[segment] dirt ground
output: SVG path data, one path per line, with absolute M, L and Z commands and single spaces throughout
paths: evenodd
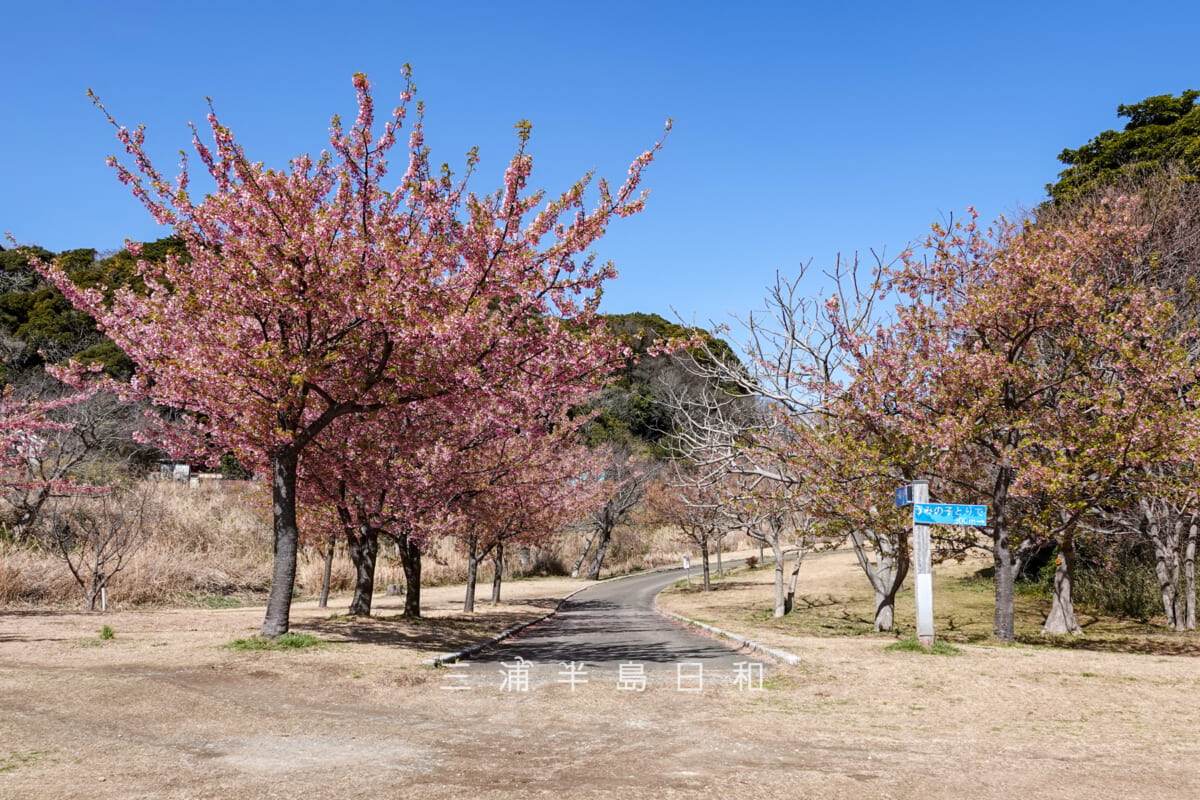
M 886 651 L 889 637 L 800 635 L 764 626 L 752 633 L 803 657 L 800 667 L 771 666 L 760 693 L 715 683 L 700 693 L 682 693 L 668 681 L 652 681 L 644 692 L 619 691 L 612 676 L 594 675 L 586 686 L 544 685 L 522 694 L 483 686 L 448 692 L 448 670 L 425 668 L 423 659 L 542 612 L 583 582 L 560 579 L 506 584 L 509 603 L 466 618 L 455 610 L 459 586 L 425 590 L 430 618 L 418 624 L 399 620 L 400 598 L 376 598 L 378 618 L 360 623 L 334 617 L 346 605 L 344 597 L 325 610 L 297 604 L 292 627 L 335 643 L 321 648 L 278 652 L 232 650 L 222 645 L 257 632 L 263 609 L 132 611 L 104 614 L 0 610 L 0 798 L 603 797 L 1056 798 L 1172 798 L 1200 796 L 1200 661 L 1192 657 L 1080 651 L 1028 646 L 961 645 L 957 657 Z M 771 604 L 762 569 L 699 601 L 695 595 L 664 595 L 663 606 L 716 621 L 747 617 L 739 603 Z M 838 555 L 804 565 L 807 590 L 815 592 L 862 580 L 851 560 Z M 111 641 L 96 638 L 103 623 L 116 631 Z

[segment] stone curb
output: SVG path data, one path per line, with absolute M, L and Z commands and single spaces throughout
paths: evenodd
M 801 663 L 800 657 L 782 650 L 771 648 L 742 636 L 686 617 L 660 608 L 656 595 L 654 602 L 654 610 L 661 615 L 671 618 L 686 625 L 699 628 L 716 635 L 739 643 L 742 647 L 768 655 L 780 662 L 795 666 Z
M 768 655 L 777 660 L 790 665 L 798 665 L 802 662 L 800 657 L 782 650 L 771 648 L 741 636 L 662 609 L 655 607 L 660 614 L 670 617 L 687 625 L 703 629 L 714 634 L 740 643 L 743 647 Z

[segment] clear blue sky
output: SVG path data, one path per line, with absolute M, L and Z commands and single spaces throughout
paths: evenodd
M 615 224 L 597 252 L 615 261 L 621 274 L 604 296 L 609 312 L 640 310 L 723 321 L 757 306 L 777 270 L 791 274 L 805 261 L 828 265 L 839 251 L 900 250 L 935 221 L 972 203 L 988 217 L 1037 204 L 1061 167 L 1055 156 L 1120 123 L 1115 106 L 1200 86 L 1195 34 L 1200 28 L 1200 2 L 819 3 L 809 2 L 430 2 L 287 3 L 43 2 L 6 4 L 0 84 L 0 230 L 54 250 L 79 247 L 118 248 L 124 240 L 165 236 L 102 163 L 118 149 L 110 128 L 84 95 L 91 86 L 124 125 L 147 124 L 150 150 L 171 175 L 190 120 L 202 121 L 208 95 L 255 159 L 279 166 L 295 153 L 322 149 L 331 113 L 353 114 L 352 72 L 369 73 L 380 107 L 389 107 L 401 88 L 399 65 L 412 63 L 435 160 L 459 166 L 468 147 L 479 144 L 484 160 L 474 189 L 493 190 L 514 147 L 513 123 L 533 121 L 534 184 L 556 193 L 591 168 L 619 180 L 631 159 L 657 139 L 667 116 L 677 124 L 646 182 L 653 190 L 647 212 Z

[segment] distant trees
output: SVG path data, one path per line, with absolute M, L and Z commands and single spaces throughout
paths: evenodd
M 1064 149 L 1057 159 L 1068 166 L 1060 173 L 1058 182 L 1047 185 L 1047 192 L 1056 204 L 1069 203 L 1087 197 L 1103 187 L 1124 181 L 1143 181 L 1165 166 L 1173 166 L 1194 178 L 1200 175 L 1200 107 L 1196 103 L 1200 90 L 1186 90 L 1178 96 L 1164 95 L 1150 97 L 1137 103 L 1117 106 L 1117 115 L 1129 120 L 1122 131 L 1106 130 L 1077 149 Z

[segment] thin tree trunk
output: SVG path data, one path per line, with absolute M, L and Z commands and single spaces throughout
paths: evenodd
M 493 578 L 491 603 L 499 603 L 501 598 L 501 587 L 504 565 L 504 548 L 502 543 L 497 545 L 494 557 L 494 574 Z
M 704 539 L 701 544 L 703 575 L 703 591 L 707 592 L 711 591 L 710 562 L 709 544 L 707 539 Z
M 1174 535 L 1172 536 L 1171 571 L 1174 586 L 1175 630 L 1182 631 L 1187 630 L 1186 623 L 1185 595 L 1183 573 L 1184 554 L 1182 550 L 1184 546 L 1184 538 L 1182 534 L 1183 521 L 1181 516 L 1174 524 Z
M 330 589 L 332 565 L 337 538 L 335 534 L 331 534 L 328 542 L 324 560 L 321 591 L 318 606 L 320 608 L 326 608 L 327 606 Z
M 876 566 L 877 581 L 873 581 L 875 601 L 874 631 L 879 632 L 891 631 L 894 624 L 895 572 L 898 566 L 892 554 L 880 550 L 877 557 Z
M 577 578 L 581 567 L 588 554 L 595 539 L 599 531 L 599 527 L 593 527 L 586 541 L 583 549 L 574 563 L 571 573 L 571 578 Z
M 272 493 L 274 526 L 274 560 L 271 584 L 266 613 L 260 632 L 262 636 L 273 639 L 289 631 L 290 607 L 294 590 L 299 534 L 296 518 L 296 492 L 298 468 L 298 453 L 289 446 L 276 453 L 274 460 Z
M 775 561 L 774 569 L 775 587 L 775 600 L 774 617 L 779 618 L 785 616 L 792 611 L 792 598 L 786 596 L 784 586 L 785 556 L 777 536 L 772 543 L 772 547 Z
M 421 584 L 422 556 L 418 541 L 408 532 L 397 535 L 397 540 L 402 566 L 405 576 L 405 599 L 403 616 L 407 618 L 417 618 L 421 617 L 420 608 L 420 594 Z
M 92 585 L 88 597 L 88 611 L 93 613 L 96 609 L 96 602 L 100 596 L 104 583 L 102 576 L 97 572 L 93 572 Z
M 349 536 L 347 541 L 348 551 L 355 568 L 356 579 L 354 596 L 348 611 L 349 616 L 370 616 L 374 589 L 374 579 L 378 550 L 378 531 L 368 526 L 362 525 L 356 535 Z
M 805 551 L 802 547 L 798 547 L 796 554 L 796 561 L 789 577 L 788 583 L 786 600 L 788 609 L 794 608 L 794 602 L 798 581 L 798 575 L 805 555 Z
M 464 605 L 464 612 L 469 613 L 473 613 L 474 609 L 477 572 L 479 562 L 476 556 L 476 538 L 473 534 L 469 539 L 468 562 L 468 567 Z
M 718 576 L 723 578 L 723 560 L 722 560 L 724 544 L 724 537 L 718 538 L 717 559 Z
M 1061 542 L 1053 584 L 1052 607 L 1043 629 L 1043 633 L 1061 635 L 1065 634 L 1078 635 L 1083 632 L 1074 615 L 1071 590 L 1076 559 L 1072 533 L 1066 533 Z
M 1199 526 L 1193 514 L 1189 529 L 1185 551 L 1184 568 L 1184 582 L 1186 617 L 1186 630 L 1196 630 L 1196 604 L 1195 561 Z
M 586 577 L 591 580 L 595 580 L 599 579 L 601 570 L 611 539 L 612 528 L 608 526 L 599 528 L 599 540 L 595 544 L 595 548 L 592 561 L 588 569 Z
M 1162 527 L 1157 521 L 1151 521 L 1148 527 L 1149 536 L 1153 544 L 1155 555 L 1155 572 L 1160 591 L 1161 600 L 1166 618 L 1167 628 L 1178 629 L 1178 610 L 1176 592 L 1177 580 L 1171 568 L 1173 558 L 1171 536 L 1163 534 Z

